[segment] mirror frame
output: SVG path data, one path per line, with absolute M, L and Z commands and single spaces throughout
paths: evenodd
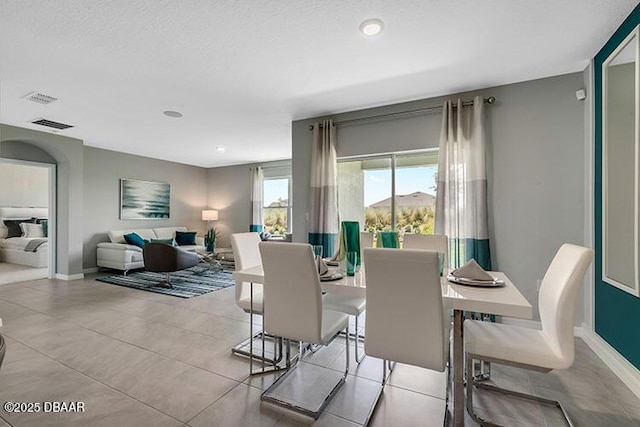
M 635 296 L 640 298 L 640 194 L 640 130 L 640 92 L 639 88 L 640 80 L 640 24 L 621 42 L 602 64 L 602 157 L 603 161 L 602 180 L 602 277 L 603 281 Z M 635 281 L 631 284 L 622 283 L 607 275 L 607 209 L 608 205 L 607 194 L 608 165 L 607 150 L 607 94 L 608 66 L 619 53 L 635 38 L 637 39 L 635 57 L 635 98 L 634 163 L 634 257 L 634 273 Z

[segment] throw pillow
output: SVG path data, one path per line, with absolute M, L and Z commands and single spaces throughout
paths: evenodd
M 136 233 L 130 233 L 123 236 L 127 244 L 133 245 L 137 246 L 141 248 L 148 242 Z
M 158 243 L 167 244 L 171 246 L 177 246 L 177 244 L 175 240 L 173 239 L 150 239 L 149 243 Z
M 24 222 L 29 223 L 35 223 L 35 219 L 31 219 L 24 219 L 8 220 L 4 220 L 4 224 L 5 224 L 8 230 L 7 238 L 16 237 L 22 237 L 22 230 L 20 224 Z
M 20 225 L 23 231 L 23 237 L 28 238 L 41 238 L 45 237 L 43 231 L 43 227 L 41 224 L 25 223 L 21 223 Z
M 40 219 L 39 218 L 38 223 L 42 225 L 44 237 L 48 237 L 48 219 Z
M 196 236 L 197 232 L 193 231 L 182 232 L 180 231 L 176 231 L 176 233 L 175 240 L 178 246 L 192 245 L 196 245 Z

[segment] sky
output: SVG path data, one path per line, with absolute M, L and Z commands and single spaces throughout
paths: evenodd
M 435 175 L 437 171 L 437 165 L 426 167 L 418 167 L 396 168 L 396 195 L 403 195 L 408 194 L 418 191 L 435 195 Z M 365 170 L 365 192 L 364 199 L 365 207 L 391 196 L 391 169 L 385 170 Z
M 398 195 L 409 194 L 416 191 L 419 191 L 431 194 L 435 194 L 435 175 L 437 171 L 437 165 L 433 165 L 426 167 L 409 167 L 396 169 L 396 192 Z M 364 197 L 365 207 L 391 196 L 391 169 L 381 170 L 365 170 L 365 193 Z M 274 179 L 272 180 L 265 180 L 264 191 L 264 207 L 280 198 L 287 199 L 288 195 L 288 179 Z
M 278 200 L 279 198 L 286 199 L 288 198 L 288 181 L 285 177 L 285 179 L 275 179 L 265 180 L 264 189 L 264 206 L 269 206 L 269 204 L 273 202 Z

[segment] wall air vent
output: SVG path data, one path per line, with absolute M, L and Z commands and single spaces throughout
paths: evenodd
M 45 105 L 49 104 L 54 101 L 58 100 L 58 98 L 57 98 L 37 92 L 31 92 L 23 97 L 23 99 L 41 104 Z
M 63 130 L 74 127 L 72 126 L 74 125 L 70 125 L 41 118 L 42 119 L 37 119 L 33 121 L 31 121 L 31 123 L 52 128 L 59 130 Z

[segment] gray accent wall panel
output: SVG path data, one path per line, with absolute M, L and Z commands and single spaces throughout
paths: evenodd
M 575 91 L 583 87 L 583 73 L 565 75 L 435 98 L 331 116 L 337 121 L 423 107 L 442 105 L 445 99 L 472 99 L 475 95 L 497 97 L 497 103 L 487 107 L 487 168 L 492 262 L 495 269 L 504 270 L 533 306 L 537 318 L 537 281 L 541 279 L 560 245 L 565 242 L 584 244 L 585 152 L 584 102 L 575 100 Z M 437 147 L 439 142 L 441 112 L 398 120 L 385 121 L 338 127 L 338 157 Z M 294 241 L 306 241 L 308 203 L 311 136 L 307 126 L 320 118 L 294 121 L 292 125 L 293 198 Z M 582 307 L 575 312 L 577 325 L 582 321 Z
M 207 182 L 207 169 L 199 167 L 138 156 L 90 147 L 84 147 L 84 156 L 85 172 L 84 176 L 85 188 L 83 215 L 83 223 L 84 269 L 96 267 L 96 259 L 97 243 L 109 240 L 106 232 L 116 229 L 139 228 L 153 228 L 173 226 L 184 226 L 203 235 L 207 224 L 201 220 L 201 212 L 206 206 Z M 157 220 L 120 220 L 120 178 L 127 178 L 148 181 L 165 182 L 171 185 L 170 219 Z

